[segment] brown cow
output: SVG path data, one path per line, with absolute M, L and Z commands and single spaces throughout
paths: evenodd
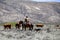
M 38 29 L 35 29 L 35 31 L 40 31 L 43 26 L 45 25 L 42 24 L 36 24 L 36 26 Z M 40 28 L 37 27 L 42 27 Z
M 4 29 L 11 29 L 11 24 L 4 24 Z
M 37 24 L 36 27 L 43 27 L 45 25 L 41 24 Z
M 56 25 L 56 29 L 60 29 L 60 26 L 58 25 Z
M 59 27 L 59 25 L 56 25 L 56 27 Z

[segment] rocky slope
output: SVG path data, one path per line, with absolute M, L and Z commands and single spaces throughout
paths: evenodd
M 59 25 L 60 21 L 60 3 L 45 3 L 39 2 L 41 3 L 37 2 L 28 1 L 20 0 L 1 0 L 0 3 L 0 22 L 5 22 L 16 21 L 23 20 L 26 15 L 29 16 L 31 22 L 32 22 L 39 23 L 37 22 L 46 23 L 58 23 Z

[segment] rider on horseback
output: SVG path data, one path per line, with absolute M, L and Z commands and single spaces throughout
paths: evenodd
M 29 19 L 28 16 L 26 16 L 25 21 L 26 24 L 29 23 Z

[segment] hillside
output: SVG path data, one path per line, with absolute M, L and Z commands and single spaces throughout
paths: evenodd
M 36 23 L 40 23 L 38 22 L 45 23 L 56 23 L 60 24 L 60 3 L 49 3 L 35 2 L 30 1 L 18 0 L 1 0 L 0 3 L 0 23 L 5 22 L 15 22 L 20 20 L 24 20 L 24 18 L 26 15 L 29 16 L 31 22 Z

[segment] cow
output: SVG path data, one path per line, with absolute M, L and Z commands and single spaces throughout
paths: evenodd
M 41 24 L 36 24 L 37 29 L 36 27 L 35 30 L 35 31 L 39 31 L 43 29 L 41 28 L 45 25 Z
M 11 24 L 4 24 L 4 29 L 11 29 Z
M 58 28 L 59 30 L 60 28 L 60 26 L 58 25 L 56 25 L 56 32 Z
M 41 24 L 36 24 L 36 27 L 43 27 L 45 25 Z

